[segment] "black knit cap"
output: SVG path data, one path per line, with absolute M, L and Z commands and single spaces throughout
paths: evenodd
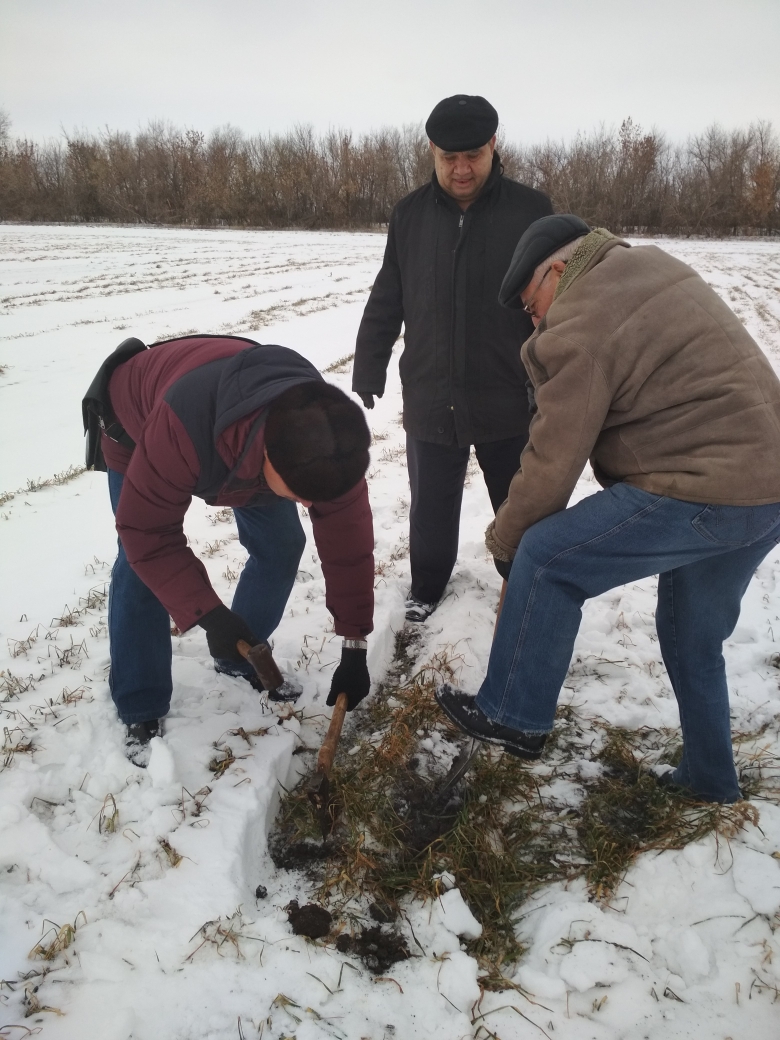
M 499 303 L 509 308 L 521 309 L 523 305 L 520 294 L 531 282 L 535 269 L 549 256 L 576 238 L 589 233 L 591 229 L 585 221 L 573 214 L 556 214 L 539 218 L 529 226 L 519 240 L 499 292 Z
M 437 104 L 431 113 L 425 125 L 427 136 L 436 145 L 445 151 L 451 152 L 468 151 L 480 148 L 488 142 L 496 132 L 498 125 L 498 113 L 484 97 L 459 94 L 444 99 Z

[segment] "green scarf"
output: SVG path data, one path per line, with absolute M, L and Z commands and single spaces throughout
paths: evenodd
M 607 241 L 617 239 L 614 235 L 604 228 L 596 228 L 584 237 L 568 261 L 564 272 L 559 281 L 554 294 L 553 300 L 557 299 L 586 268 L 595 254 Z

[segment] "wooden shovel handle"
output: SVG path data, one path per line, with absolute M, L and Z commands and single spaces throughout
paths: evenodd
M 250 644 L 243 640 L 238 640 L 237 644 L 237 648 L 240 654 L 246 659 L 248 659 L 248 656 L 252 648 Z
M 317 771 L 329 776 L 335 755 L 336 749 L 347 711 L 348 703 L 347 694 L 342 692 L 338 694 L 327 733 L 319 752 L 317 764 Z

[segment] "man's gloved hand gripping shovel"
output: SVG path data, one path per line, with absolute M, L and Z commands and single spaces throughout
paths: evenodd
M 253 646 L 241 638 L 237 643 L 237 648 L 239 652 L 254 668 L 270 699 L 276 701 L 294 701 L 299 697 L 302 691 L 301 685 L 294 680 L 284 678 L 274 660 L 269 646 L 265 643 L 259 643 Z
M 198 624 L 205 630 L 210 652 L 215 659 L 230 662 L 240 662 L 243 657 L 253 668 L 270 700 L 279 701 L 295 701 L 303 690 L 297 680 L 284 678 L 274 660 L 270 649 L 266 643 L 258 641 L 244 619 L 221 603 L 201 619 Z

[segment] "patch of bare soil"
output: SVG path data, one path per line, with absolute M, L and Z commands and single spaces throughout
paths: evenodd
M 354 936 L 344 933 L 337 938 L 336 947 L 341 952 L 358 956 L 369 970 L 375 974 L 383 974 L 394 964 L 411 956 L 405 940 L 402 936 L 391 930 L 384 930 L 380 924 L 369 928 L 363 928 L 359 934 Z

